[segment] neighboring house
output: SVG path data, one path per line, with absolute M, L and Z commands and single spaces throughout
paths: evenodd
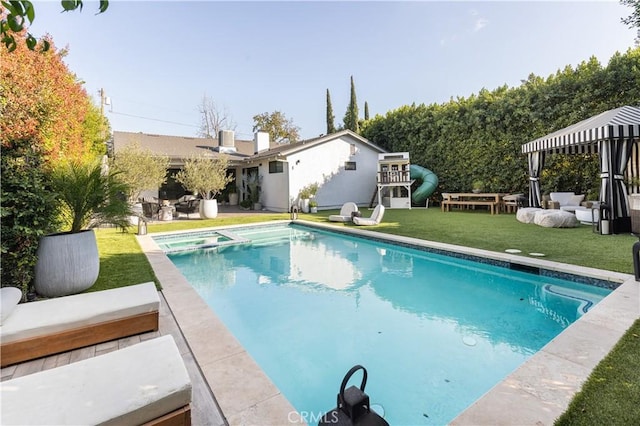
M 253 141 L 233 140 L 233 132 L 224 132 L 221 147 L 216 139 L 209 139 L 150 135 L 139 133 L 113 132 L 113 149 L 116 153 L 125 146 L 136 141 L 144 148 L 148 148 L 159 155 L 170 156 L 173 174 L 184 164 L 184 158 L 201 153 L 214 157 L 222 152 L 230 156 L 230 168 L 235 176 L 241 199 L 248 198 L 244 179 L 250 171 L 257 171 L 262 178 L 260 201 L 265 209 L 278 212 L 285 212 L 298 203 L 299 190 L 311 183 L 317 183 L 319 187 L 316 197 L 320 209 L 338 208 L 347 201 L 352 201 L 361 206 L 369 206 L 377 188 L 376 181 L 378 169 L 378 154 L 386 152 L 363 137 L 349 130 L 344 130 L 333 134 L 291 144 L 275 145 L 270 141 L 267 133 L 257 132 Z M 169 199 L 175 199 L 179 191 L 164 189 Z
M 181 185 L 175 181 L 174 176 L 184 166 L 184 160 L 192 156 L 204 155 L 214 158 L 222 152 L 228 154 L 232 163 L 240 162 L 254 153 L 254 140 L 235 140 L 233 133 L 229 131 L 221 132 L 221 137 L 217 139 L 161 135 L 140 133 L 114 131 L 112 140 L 109 147 L 109 156 L 111 157 L 130 144 L 136 143 L 143 149 L 147 149 L 158 155 L 168 157 L 170 162 L 167 183 L 158 189 L 144 192 L 143 196 L 153 196 L 173 200 L 182 196 L 185 192 Z

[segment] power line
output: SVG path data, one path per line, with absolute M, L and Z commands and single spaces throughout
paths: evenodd
M 165 123 L 172 124 L 189 127 L 198 128 L 200 127 L 195 125 L 176 122 L 165 120 L 153 118 L 146 117 L 130 114 L 112 111 L 109 111 L 109 113 L 114 114 L 120 115 L 137 118 L 154 121 Z

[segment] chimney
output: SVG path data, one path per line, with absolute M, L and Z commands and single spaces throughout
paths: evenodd
M 218 144 L 217 151 L 223 153 L 236 152 L 235 142 L 234 135 L 234 131 L 228 130 L 220 130 L 218 136 Z
M 260 131 L 255 133 L 254 140 L 255 154 L 269 149 L 270 142 L 269 137 L 269 133 Z

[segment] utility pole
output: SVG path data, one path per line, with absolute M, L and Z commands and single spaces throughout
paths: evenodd
M 101 125 L 101 137 L 103 142 L 108 145 L 106 133 L 106 121 L 104 113 L 104 106 L 111 104 L 110 100 L 105 95 L 105 91 L 102 87 L 98 92 L 100 96 L 100 103 Z
M 99 91 L 100 97 L 100 107 L 101 115 L 103 118 L 104 121 L 104 113 L 105 97 L 105 93 L 103 88 L 102 87 Z

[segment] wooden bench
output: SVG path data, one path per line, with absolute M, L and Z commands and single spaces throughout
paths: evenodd
M 450 199 L 448 200 L 443 200 L 441 205 L 442 207 L 442 211 L 450 211 L 450 207 L 477 206 L 488 206 L 490 211 L 492 215 L 498 212 L 498 208 L 500 203 L 492 200 L 490 201 L 471 201 Z

